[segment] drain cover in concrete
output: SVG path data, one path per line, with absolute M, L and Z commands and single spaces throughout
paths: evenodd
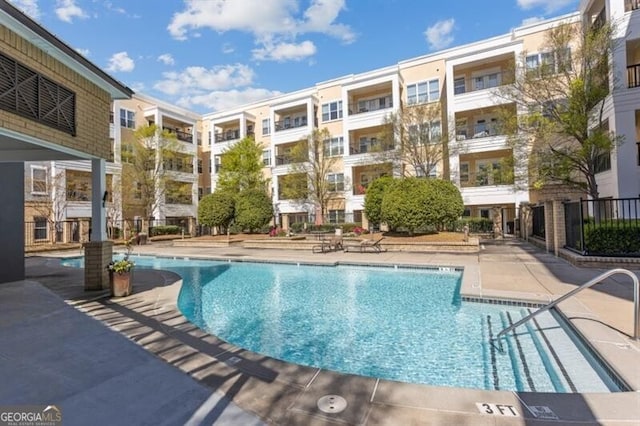
M 343 411 L 347 406 L 347 401 L 343 397 L 336 395 L 326 395 L 318 399 L 317 404 L 318 408 L 322 411 L 326 413 L 339 413 Z

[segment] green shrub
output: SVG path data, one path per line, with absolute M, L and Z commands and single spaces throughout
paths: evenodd
M 203 197 L 200 201 L 198 207 L 198 222 L 203 225 L 211 227 L 218 226 L 226 227 L 230 224 L 234 217 L 235 211 L 235 200 L 232 193 L 221 191 L 217 191 Z
M 306 224 L 305 222 L 298 222 L 290 224 L 289 228 L 292 232 L 297 233 L 301 233 L 305 231 L 307 228 L 308 230 L 310 225 Z M 307 226 L 305 229 L 305 223 Z
M 182 227 L 175 225 L 162 225 L 160 226 L 155 226 L 150 228 L 150 236 L 171 235 L 178 235 L 182 233 Z
M 382 221 L 382 206 L 383 198 L 386 188 L 395 180 L 391 177 L 385 176 L 386 177 L 381 177 L 373 181 L 367 188 L 364 203 L 364 212 L 369 222 L 373 225 L 379 225 Z
M 344 233 L 347 233 L 354 232 L 354 229 L 362 226 L 356 223 L 345 223 L 341 225 L 341 227 Z
M 248 189 L 241 192 L 238 196 L 235 206 L 235 222 L 240 229 L 252 232 L 257 231 L 270 222 L 273 217 L 273 207 L 271 197 L 265 191 L 258 189 Z
M 602 225 L 585 229 L 585 250 L 588 254 L 609 255 L 636 255 L 640 254 L 640 227 L 621 227 L 615 225 Z
M 463 232 L 465 224 L 469 226 L 469 233 L 489 233 L 493 231 L 493 222 L 491 219 L 474 217 L 475 218 L 468 217 L 466 218 L 462 218 L 458 220 L 453 223 L 453 230 L 457 232 Z

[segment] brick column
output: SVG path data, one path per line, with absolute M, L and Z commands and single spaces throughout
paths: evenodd
M 564 247 L 566 243 L 565 219 L 564 212 L 564 203 L 560 200 L 553 200 L 552 204 L 553 208 L 554 228 L 554 253 L 557 257 L 559 254 L 559 249 Z
M 107 268 L 108 263 L 112 261 L 113 249 L 113 243 L 110 241 L 91 241 L 83 244 L 85 255 L 85 282 L 84 287 L 85 291 L 89 291 L 100 290 L 109 288 L 109 276 Z

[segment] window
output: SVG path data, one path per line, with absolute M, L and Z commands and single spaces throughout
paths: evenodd
M 466 92 L 465 80 L 464 76 L 460 78 L 456 78 L 454 81 L 454 94 L 462 94 Z
M 345 222 L 345 210 L 329 210 L 329 223 L 336 224 Z
M 269 135 L 270 133 L 270 118 L 268 118 L 262 120 L 262 134 L 265 135 Z
M 499 73 L 492 73 L 486 75 L 474 77 L 474 90 L 479 90 L 491 88 L 499 86 Z
M 407 86 L 407 103 L 410 105 L 432 102 L 439 100 L 439 80 L 437 79 L 421 82 L 410 85 Z
M 199 159 L 197 165 L 197 169 L 199 174 L 201 174 L 203 170 L 203 161 Z
M 135 112 L 133 111 L 128 110 L 124 109 L 120 109 L 120 123 L 121 127 L 123 127 L 133 129 L 135 128 Z
M 467 162 L 461 162 L 460 165 L 460 182 L 461 184 L 470 182 L 469 181 L 469 163 Z
M 426 168 L 427 164 L 424 164 L 422 168 L 416 168 L 415 171 L 416 173 L 416 177 L 422 178 L 427 177 L 433 178 L 437 177 L 437 165 L 434 165 L 429 171 L 428 175 L 425 175 L 423 170 Z
M 271 150 L 263 150 L 262 155 L 262 159 L 264 167 L 265 166 L 270 166 L 271 164 Z
M 32 194 L 41 195 L 47 195 L 47 169 L 43 167 L 31 166 L 31 190 Z
M 212 171 L 212 161 L 210 158 L 209 163 L 209 173 L 213 172 Z
M 603 152 L 598 154 L 594 162 L 594 173 L 600 173 L 611 169 L 611 157 L 609 152 Z
M 359 153 L 366 153 L 371 152 L 376 150 L 379 145 L 377 138 L 373 137 L 370 138 L 366 137 L 361 137 L 359 141 Z
M 211 146 L 212 142 L 212 131 L 208 131 L 208 145 Z
M 328 157 L 343 155 L 344 153 L 344 148 L 343 137 L 336 137 L 331 139 L 323 141 L 324 147 L 324 155 Z
M 332 192 L 340 191 L 344 191 L 344 174 L 342 173 L 339 173 L 335 174 L 328 174 L 327 176 L 328 186 L 328 190 Z
M 47 240 L 47 218 L 43 217 L 34 217 L 34 240 Z
M 548 75 L 563 72 L 572 69 L 572 60 L 570 48 L 565 48 L 554 51 L 537 53 L 526 56 L 526 69 L 528 73 L 534 73 L 540 75 Z
M 419 144 L 424 144 L 435 143 L 439 142 L 441 134 L 441 129 L 440 122 L 441 121 L 437 120 L 432 122 L 426 122 L 419 125 L 413 125 L 409 126 L 409 135 L 412 140 L 411 143 L 412 145 Z
M 340 119 L 343 117 L 342 101 L 336 101 L 328 103 L 322 105 L 322 120 L 323 122 Z
M 201 200 L 203 196 L 203 188 L 199 187 L 198 190 L 198 200 Z

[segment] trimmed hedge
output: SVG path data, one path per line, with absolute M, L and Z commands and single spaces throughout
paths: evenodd
M 457 232 L 463 232 L 465 224 L 469 226 L 469 233 L 489 233 L 493 232 L 493 223 L 492 219 L 484 218 L 472 217 L 460 219 L 454 222 L 453 226 L 453 230 Z
M 182 233 L 182 227 L 175 225 L 160 225 L 162 226 L 157 226 L 150 228 L 150 236 L 169 235 L 177 235 Z
M 599 226 L 585 229 L 585 249 L 588 254 L 595 255 L 607 255 L 640 256 L 640 227 L 621 227 L 614 225 L 601 225 Z

